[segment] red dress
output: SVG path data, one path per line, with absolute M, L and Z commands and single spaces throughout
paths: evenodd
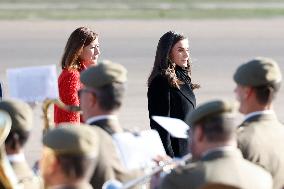
M 82 86 L 81 82 L 80 81 L 80 71 L 84 70 L 87 68 L 84 66 L 82 66 L 82 69 L 78 70 L 74 69 L 70 70 L 66 69 L 63 69 L 58 79 L 59 98 L 64 104 L 69 105 L 74 105 L 79 106 L 80 102 L 79 103 L 78 91 Z M 64 122 L 80 123 L 80 114 L 76 112 L 69 112 L 62 109 L 55 105 L 54 106 L 54 119 L 55 125 Z

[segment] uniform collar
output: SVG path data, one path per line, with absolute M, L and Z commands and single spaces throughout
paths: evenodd
M 25 162 L 26 160 L 24 154 L 21 152 L 17 154 L 7 155 L 7 157 L 10 162 Z
M 86 123 L 90 125 L 94 125 L 99 127 L 104 130 L 111 135 L 112 135 L 119 132 L 123 132 L 123 130 L 120 125 L 118 119 L 119 118 L 115 115 L 103 115 L 99 116 L 93 117 L 89 119 L 88 119 Z
M 244 120 L 248 120 L 253 117 L 255 116 L 264 115 L 275 115 L 275 112 L 272 110 L 265 110 L 263 111 L 258 111 L 252 112 L 246 115 L 245 116 Z
M 236 147 L 232 146 L 222 146 L 224 147 L 220 147 L 212 149 L 211 149 L 203 153 L 202 156 L 201 160 L 206 161 L 207 161 L 223 157 L 228 156 L 233 156 L 242 157 L 241 153 Z
M 92 124 L 90 123 L 96 122 L 100 120 L 104 120 L 109 119 L 118 121 L 118 119 L 117 115 L 102 115 L 98 116 L 95 116 L 88 119 L 86 121 L 87 124 Z

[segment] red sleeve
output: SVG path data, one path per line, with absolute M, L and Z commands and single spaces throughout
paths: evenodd
M 77 105 L 78 107 L 79 103 L 80 105 L 78 95 L 77 93 L 80 88 L 80 73 L 76 70 L 68 71 L 70 70 L 63 70 L 58 79 L 59 97 L 61 101 L 67 105 Z M 55 124 L 57 124 L 63 122 L 74 122 L 79 123 L 80 121 L 80 114 L 76 112 L 68 112 L 66 111 L 61 109 L 55 105 L 54 110 L 54 120 Z

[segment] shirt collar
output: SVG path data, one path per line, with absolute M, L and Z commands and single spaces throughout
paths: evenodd
M 210 149 L 206 151 L 201 154 L 201 157 L 204 157 L 213 152 L 218 151 L 233 151 L 237 149 L 235 148 L 237 147 L 233 146 L 228 145 L 228 146 L 217 147 L 212 149 Z
M 101 115 L 99 116 L 90 117 L 90 118 L 86 120 L 86 124 L 90 124 L 97 121 L 107 119 L 119 120 L 118 119 L 117 115 Z
M 276 113 L 272 110 L 266 110 L 262 111 L 258 111 L 252 112 L 246 115 L 245 116 L 244 120 L 247 120 L 252 117 L 258 115 L 273 115 Z
M 25 157 L 23 153 L 19 153 L 17 154 L 7 155 L 9 161 L 12 162 L 25 162 L 25 160 L 26 162 Z

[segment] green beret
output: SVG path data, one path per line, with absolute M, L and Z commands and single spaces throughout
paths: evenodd
M 51 130 L 46 133 L 43 137 L 43 145 L 53 150 L 56 154 L 65 155 L 81 155 L 91 157 L 95 157 L 98 155 L 99 145 L 99 138 L 97 134 L 93 128 L 87 125 L 79 124 L 66 123 L 58 124 L 58 127 Z
M 10 131 L 12 122 L 10 117 L 8 113 L 4 111 L 0 110 L 0 145 L 2 145 L 6 139 Z
M 4 100 L 0 101 L 0 110 L 3 110 L 7 112 L 10 116 L 12 120 L 12 126 L 11 131 L 13 131 L 26 132 L 31 130 L 33 123 L 33 112 L 30 106 L 26 103 L 20 100 L 15 99 L 11 99 L 9 100 Z
M 282 78 L 280 69 L 277 63 L 273 60 L 269 58 L 258 57 L 246 63 L 241 65 L 237 70 L 234 75 L 234 79 L 236 83 L 245 86 L 250 86 L 254 87 L 263 86 L 269 85 L 277 89 L 279 88 Z
M 211 101 L 203 104 L 198 107 L 189 115 L 188 119 L 190 123 L 191 126 L 204 119 L 213 116 L 221 115 L 226 114 L 232 114 L 236 109 L 236 104 L 235 102 L 219 100 L 214 100 L 216 101 Z
M 98 88 L 112 83 L 115 82 L 123 83 L 127 81 L 127 71 L 122 65 L 108 61 L 102 61 L 104 62 L 100 62 L 97 66 L 92 66 L 87 69 L 80 74 L 80 79 L 83 84 L 88 87 L 94 88 Z

